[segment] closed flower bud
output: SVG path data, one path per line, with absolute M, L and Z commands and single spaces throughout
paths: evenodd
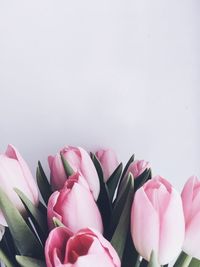
M 100 190 L 100 185 L 98 175 L 94 165 L 88 153 L 83 149 L 79 147 L 66 146 L 66 147 L 62 149 L 60 153 L 58 153 L 55 157 L 51 156 L 48 157 L 48 160 L 51 172 L 51 184 L 54 190 L 61 190 L 64 185 L 67 178 L 63 165 L 60 154 L 62 154 L 62 155 L 72 168 L 74 172 L 78 172 L 83 175 L 83 176 L 86 180 L 95 199 L 96 200 L 97 200 Z
M 74 233 L 83 228 L 87 227 L 91 227 L 98 230 L 98 231 L 103 232 L 103 226 L 101 216 L 99 210 L 86 182 L 83 176 L 77 173 L 68 178 L 63 188 L 59 191 L 54 192 L 49 199 L 48 206 L 48 217 L 49 227 L 53 229 L 53 217 L 57 218 Z
M 30 200 L 34 205 L 38 205 L 39 201 L 39 195 L 37 187 L 32 175 L 26 163 L 21 156 L 17 150 L 12 145 L 8 145 L 8 147 L 5 154 L 0 154 L 0 186 L 5 192 L 9 198 L 21 213 L 25 213 L 25 208 L 20 199 L 14 190 L 16 188 L 22 191 Z M 3 215 L 0 211 L 0 225 L 8 226 Z
M 139 189 L 136 192 L 132 207 L 131 218 L 131 232 L 134 243 L 137 250 L 142 257 L 148 261 L 149 261 L 152 250 L 155 252 L 158 257 L 158 261 L 161 266 L 167 264 L 177 257 L 178 254 L 181 250 L 184 238 L 185 231 L 183 210 L 182 205 L 181 198 L 177 191 L 173 188 L 169 182 L 161 177 L 157 176 L 147 182 Z
M 200 251 L 199 247 L 200 241 L 200 181 L 196 176 L 192 176 L 186 183 L 184 187 L 181 195 L 182 197 L 183 206 L 185 219 L 185 229 L 186 227 L 185 239 L 183 247 L 183 251 L 187 253 L 187 254 L 200 260 Z
M 96 156 L 100 162 L 103 170 L 104 176 L 105 181 L 109 180 L 108 179 L 117 167 L 118 167 L 119 163 L 116 155 L 114 151 L 110 149 L 108 149 L 102 150 L 104 149 L 100 150 L 95 153 L 96 155 Z

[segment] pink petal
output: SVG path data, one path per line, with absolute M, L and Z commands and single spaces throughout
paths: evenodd
M 111 243 L 102 236 L 101 233 L 100 233 L 94 229 L 88 228 L 86 228 L 81 230 L 76 234 L 79 235 L 89 235 L 95 237 L 93 238 L 97 238 L 101 245 L 104 249 L 104 257 L 106 257 L 106 254 L 111 260 L 111 262 L 115 265 L 111 265 L 111 266 L 116 267 L 120 267 L 121 265 L 119 257 L 115 250 L 112 246 Z M 94 246 L 92 249 L 92 250 L 94 254 Z M 95 255 L 99 252 L 97 251 L 96 251 Z M 102 251 L 101 249 L 100 251 Z
M 56 212 L 55 207 L 56 204 L 59 196 L 59 192 L 57 191 L 55 191 L 50 197 L 48 202 L 47 211 L 48 223 L 49 229 L 53 229 L 54 227 L 53 219 L 54 217 L 58 218 L 62 223 L 62 216 L 58 213 Z
M 131 214 L 131 232 L 133 240 L 134 243 L 137 250 L 140 254 L 141 256 L 147 260 L 149 260 L 152 249 L 153 250 L 158 253 L 159 243 L 159 218 L 158 214 L 149 200 L 147 196 L 144 191 L 143 187 L 136 192 L 132 207 Z
M 39 194 L 38 189 L 31 173 L 28 167 L 28 166 L 17 150 L 13 145 L 8 145 L 7 149 L 5 153 L 5 155 L 9 157 L 10 158 L 16 159 L 19 163 L 21 167 L 27 186 L 29 189 L 30 193 L 28 196 L 32 195 L 32 199 L 34 204 L 38 204 L 39 200 Z
M 70 192 L 65 195 L 57 204 L 58 205 L 60 205 L 60 209 L 59 214 L 62 214 L 62 222 L 71 229 L 74 233 L 83 228 L 87 227 L 91 227 L 100 231 L 101 232 L 103 232 L 103 226 L 101 217 L 100 213 L 91 193 L 84 187 L 76 183 L 75 183 L 73 187 Z M 63 189 L 63 193 L 64 191 L 66 189 Z
M 200 209 L 189 225 L 187 226 L 185 239 L 183 249 L 183 251 L 187 253 L 187 254 L 200 260 L 200 251 L 199 247 L 200 241 L 200 232 L 199 228 L 200 224 Z
M 94 165 L 89 155 L 85 150 L 80 147 L 79 146 L 79 150 L 81 155 L 81 172 L 86 179 L 92 192 L 95 199 L 96 200 L 97 200 L 100 190 L 100 185 L 98 175 Z
M 49 164 L 51 171 L 51 173 L 50 182 L 53 188 L 53 190 L 58 190 L 62 189 L 67 178 L 63 165 L 61 158 L 59 153 L 57 153 L 54 158 L 53 160 L 51 156 L 49 157 L 48 158 Z
M 170 199 L 167 207 L 163 206 L 161 221 L 160 228 L 160 235 L 159 254 L 158 252 L 159 258 L 159 262 L 162 266 L 170 262 L 175 259 L 181 250 L 181 248 L 183 244 L 185 231 L 185 227 L 183 211 L 181 199 L 179 194 L 176 190 L 172 189 L 172 191 L 170 195 Z
M 65 248 L 67 244 L 67 242 L 72 235 L 71 231 L 65 227 L 56 227 L 58 228 L 54 228 L 50 233 L 45 245 L 45 256 L 47 267 L 53 267 L 58 266 L 53 264 L 56 260 L 57 263 L 59 263 L 58 256 L 57 258 L 57 253 L 55 253 L 55 249 L 56 249 L 63 252 L 62 258 L 64 259 L 65 255 Z
M 188 222 L 189 221 L 193 218 L 194 212 L 192 212 L 193 202 L 193 192 L 196 184 L 198 184 L 198 178 L 195 176 L 193 176 L 189 178 L 184 186 L 184 187 L 181 194 L 183 205 L 184 214 L 186 222 L 186 226 Z

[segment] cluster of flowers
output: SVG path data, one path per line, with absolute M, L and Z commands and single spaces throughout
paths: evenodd
M 1 230 L 0 259 L 8 267 L 20 266 L 39 267 L 112 267 L 153 266 L 165 265 L 175 261 L 174 266 L 195 267 L 200 265 L 200 181 L 194 176 L 188 179 L 184 187 L 181 196 L 167 180 L 160 176 L 152 177 L 149 163 L 143 160 L 134 160 L 133 155 L 124 168 L 113 151 L 109 149 L 98 151 L 94 154 L 88 154 L 83 148 L 67 146 L 54 156 L 49 156 L 48 160 L 50 169 L 50 182 L 47 178 L 39 161 L 37 172 L 37 185 L 26 163 L 14 146 L 10 145 L 5 153 L 0 155 L 0 218 Z M 41 200 L 38 198 L 41 193 Z

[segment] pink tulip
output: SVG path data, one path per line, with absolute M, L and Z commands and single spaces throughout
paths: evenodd
M 100 150 L 95 153 L 101 164 L 103 170 L 104 176 L 105 181 L 109 180 L 108 179 L 117 167 L 118 167 L 119 163 L 116 155 L 114 151 L 110 149 L 108 149 L 102 150 L 104 149 Z
M 119 258 L 116 252 L 112 246 L 100 233 L 88 228 L 83 229 L 74 235 L 65 227 L 58 227 L 51 231 L 45 245 L 45 255 L 47 267 L 97 267 L 119 267 L 121 266 Z
M 33 204 L 37 205 L 39 201 L 39 195 L 38 190 L 36 184 L 28 167 L 26 163 L 21 156 L 17 150 L 12 145 L 8 145 L 8 147 L 5 154 L 0 154 L 0 186 L 5 192 L 10 199 L 20 212 L 24 213 L 25 211 L 24 206 L 14 190 L 12 189 L 17 188 L 23 192 L 32 202 Z M 8 226 L 3 215 L 0 211 L 0 225 Z
M 127 175 L 129 172 L 132 173 L 133 177 L 136 178 L 143 173 L 146 169 L 150 168 L 150 166 L 149 162 L 147 162 L 144 160 L 137 160 L 133 162 L 132 162 L 129 167 L 127 171 Z
M 61 150 L 62 151 L 55 156 L 56 157 L 50 156 L 48 158 L 49 165 L 51 172 L 51 184 L 54 190 L 58 190 L 62 188 L 63 187 L 67 177 L 63 166 L 60 154 L 61 153 L 75 172 L 80 172 L 88 182 L 90 189 L 95 199 L 96 200 L 97 200 L 100 190 L 99 178 L 94 165 L 88 153 L 83 149 L 79 147 L 66 146 L 65 148 Z
M 184 218 L 181 198 L 177 191 L 173 188 L 169 182 L 160 176 L 157 176 L 146 183 L 136 192 L 132 207 L 131 216 L 131 232 L 134 244 L 137 250 L 144 259 L 149 260 L 152 249 L 158 256 L 158 260 L 161 265 L 166 264 L 176 258 L 181 249 L 183 243 L 185 230 L 184 223 Z
M 101 216 L 97 206 L 86 182 L 84 178 L 78 172 L 76 174 L 68 178 L 63 188 L 60 192 L 58 191 L 54 192 L 51 196 L 48 203 L 48 219 L 49 227 L 53 229 L 53 217 L 56 217 L 66 226 L 74 233 L 83 228 L 87 227 L 91 227 L 100 231 L 103 232 L 103 226 Z
M 182 197 L 183 207 L 185 219 L 185 225 L 186 229 L 185 240 L 183 248 L 183 251 L 187 253 L 187 254 L 200 260 L 200 251 L 199 247 L 200 243 L 200 182 L 196 176 L 191 176 L 188 180 L 185 185 L 182 192 Z

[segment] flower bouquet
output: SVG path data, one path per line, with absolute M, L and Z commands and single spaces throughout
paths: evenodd
M 48 160 L 50 169 L 50 180 L 46 175 L 39 161 L 37 168 L 37 186 L 26 163 L 19 153 L 13 146 L 9 145 L 5 154 L 0 154 L 0 240 L 0 261 L 7 267 L 100 267 L 154 267 L 172 265 L 176 267 L 200 267 L 200 181 L 195 177 L 191 177 L 184 186 L 181 196 L 166 179 L 158 176 L 152 178 L 151 169 L 149 163 L 143 160 L 135 160 L 133 155 L 123 169 L 114 152 L 109 149 L 88 154 L 83 148 L 67 146 L 54 156 L 49 156 Z

